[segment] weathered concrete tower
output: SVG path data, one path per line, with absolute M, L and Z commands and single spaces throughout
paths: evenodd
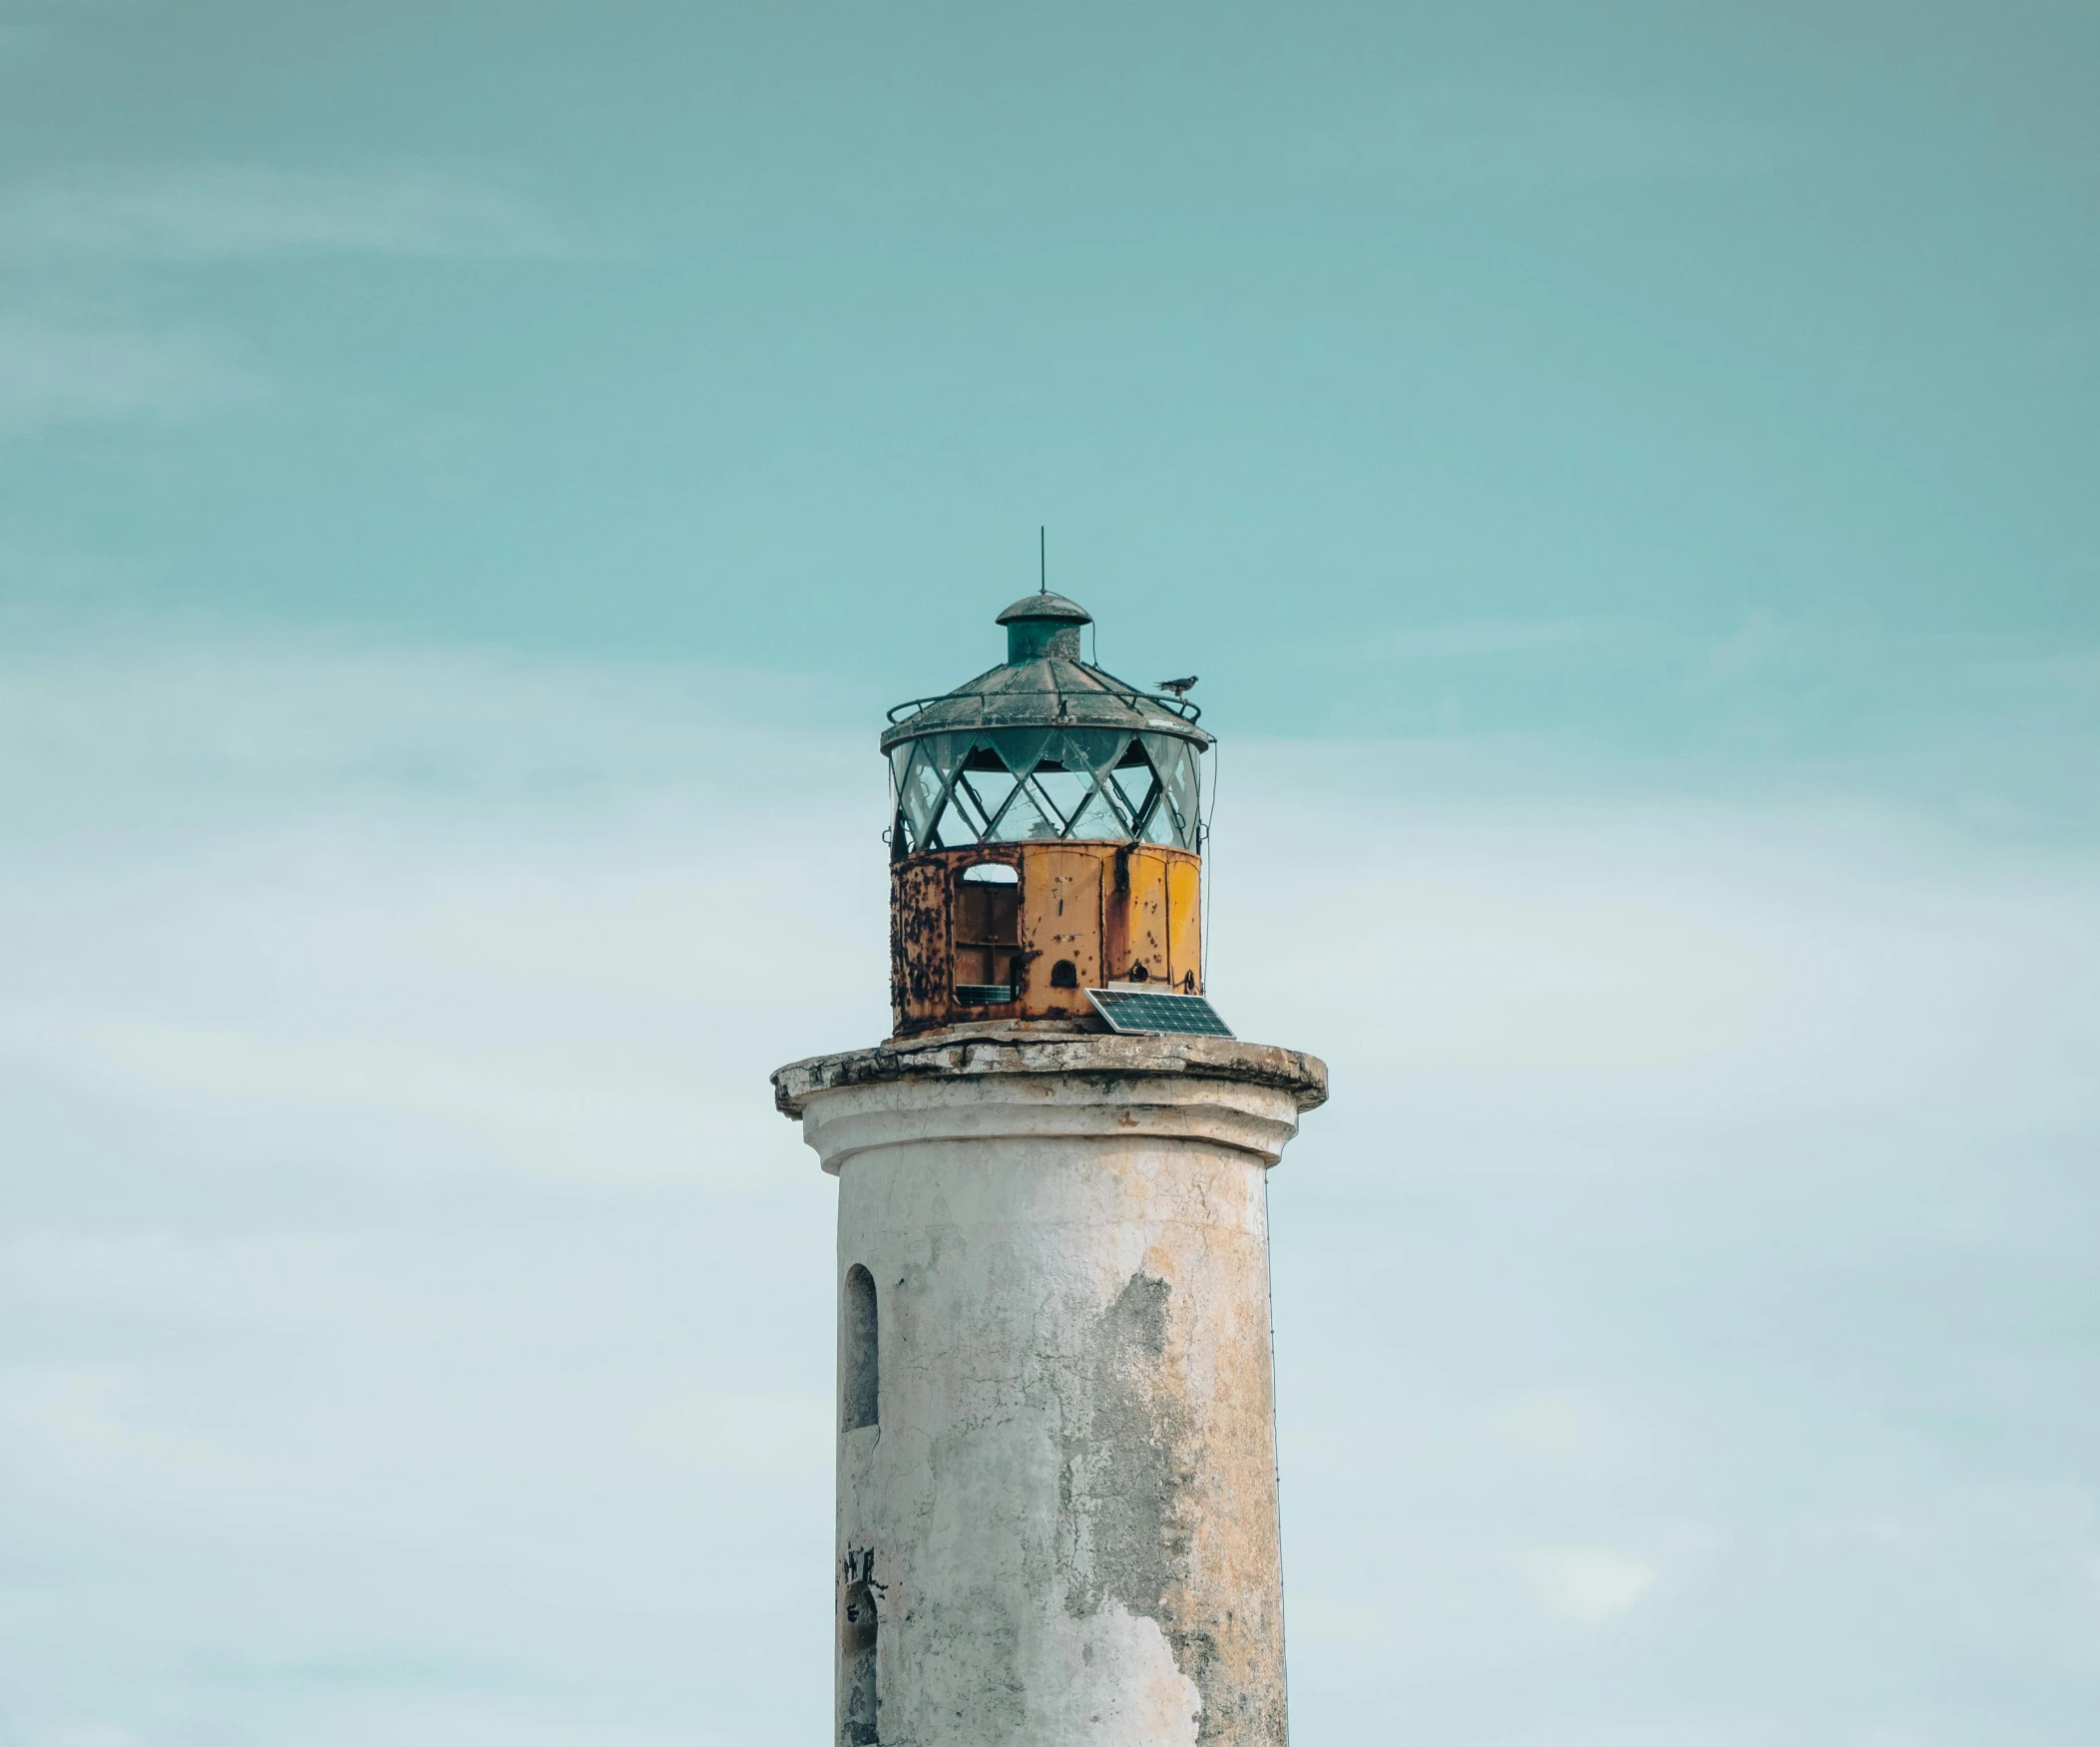
M 1287 1733 L 1263 1176 L 1327 1086 L 1317 1059 L 1233 1040 L 1202 997 L 1200 757 L 1210 743 L 1190 703 L 1127 685 L 1079 659 L 1083 609 L 1045 593 L 1008 608 L 1009 660 L 954 691 L 891 711 L 893 1038 L 876 1048 L 791 1064 L 772 1077 L 778 1102 L 838 1180 L 837 1747 L 1281 1747 Z

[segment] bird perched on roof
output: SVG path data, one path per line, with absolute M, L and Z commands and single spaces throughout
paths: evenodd
M 1183 697 L 1198 681 L 1198 675 L 1191 675 L 1184 677 L 1157 681 L 1157 689 L 1174 694 L 1177 697 Z

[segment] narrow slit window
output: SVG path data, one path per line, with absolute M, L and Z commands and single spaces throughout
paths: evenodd
M 848 1431 L 879 1424 L 879 1338 L 876 1287 L 868 1268 L 857 1264 L 847 1271 L 844 1286 L 842 1342 L 842 1429 Z
M 958 879 L 955 893 L 953 978 L 956 1002 L 964 1006 L 1005 1005 L 1018 1000 L 1020 976 L 1019 949 L 1020 884 L 1018 872 L 1008 864 L 988 862 L 965 867 Z

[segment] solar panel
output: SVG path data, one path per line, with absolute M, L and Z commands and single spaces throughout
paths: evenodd
M 1117 988 L 1086 990 L 1087 998 L 1113 1031 L 1126 1034 L 1185 1034 L 1231 1038 L 1233 1034 L 1203 996 Z

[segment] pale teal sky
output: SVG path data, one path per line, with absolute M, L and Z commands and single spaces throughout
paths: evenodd
M 2099 17 L 2081 5 L 847 8 L 25 4 L 0 38 L 6 585 L 9 599 L 559 650 L 676 655 L 834 675 L 860 695 L 940 684 L 975 656 L 982 604 L 1032 581 L 1036 525 L 1049 522 L 1057 581 L 1179 669 L 1204 668 L 1242 726 L 1268 732 L 1555 730 L 1646 748 L 1848 752 L 1971 719 L 2090 712 L 2086 676 L 2039 670 L 2100 641 Z M 1264 660 L 1230 658 L 1259 621 Z
M 2100 1702 L 2100 12 L 2088 5 L 801 8 L 0 3 L 0 1747 L 779 1747 L 823 1738 L 828 1712 L 832 1187 L 767 1100 L 768 1069 L 886 1029 L 880 706 L 980 671 L 1049 524 L 1050 582 L 1097 612 L 1103 664 L 1141 681 L 1192 670 L 1224 760 L 1212 866 L 1212 990 L 1241 1034 L 1322 1053 L 1337 1086 L 1272 1181 L 1294 1739 L 1450 1747 L 2088 1747 Z

